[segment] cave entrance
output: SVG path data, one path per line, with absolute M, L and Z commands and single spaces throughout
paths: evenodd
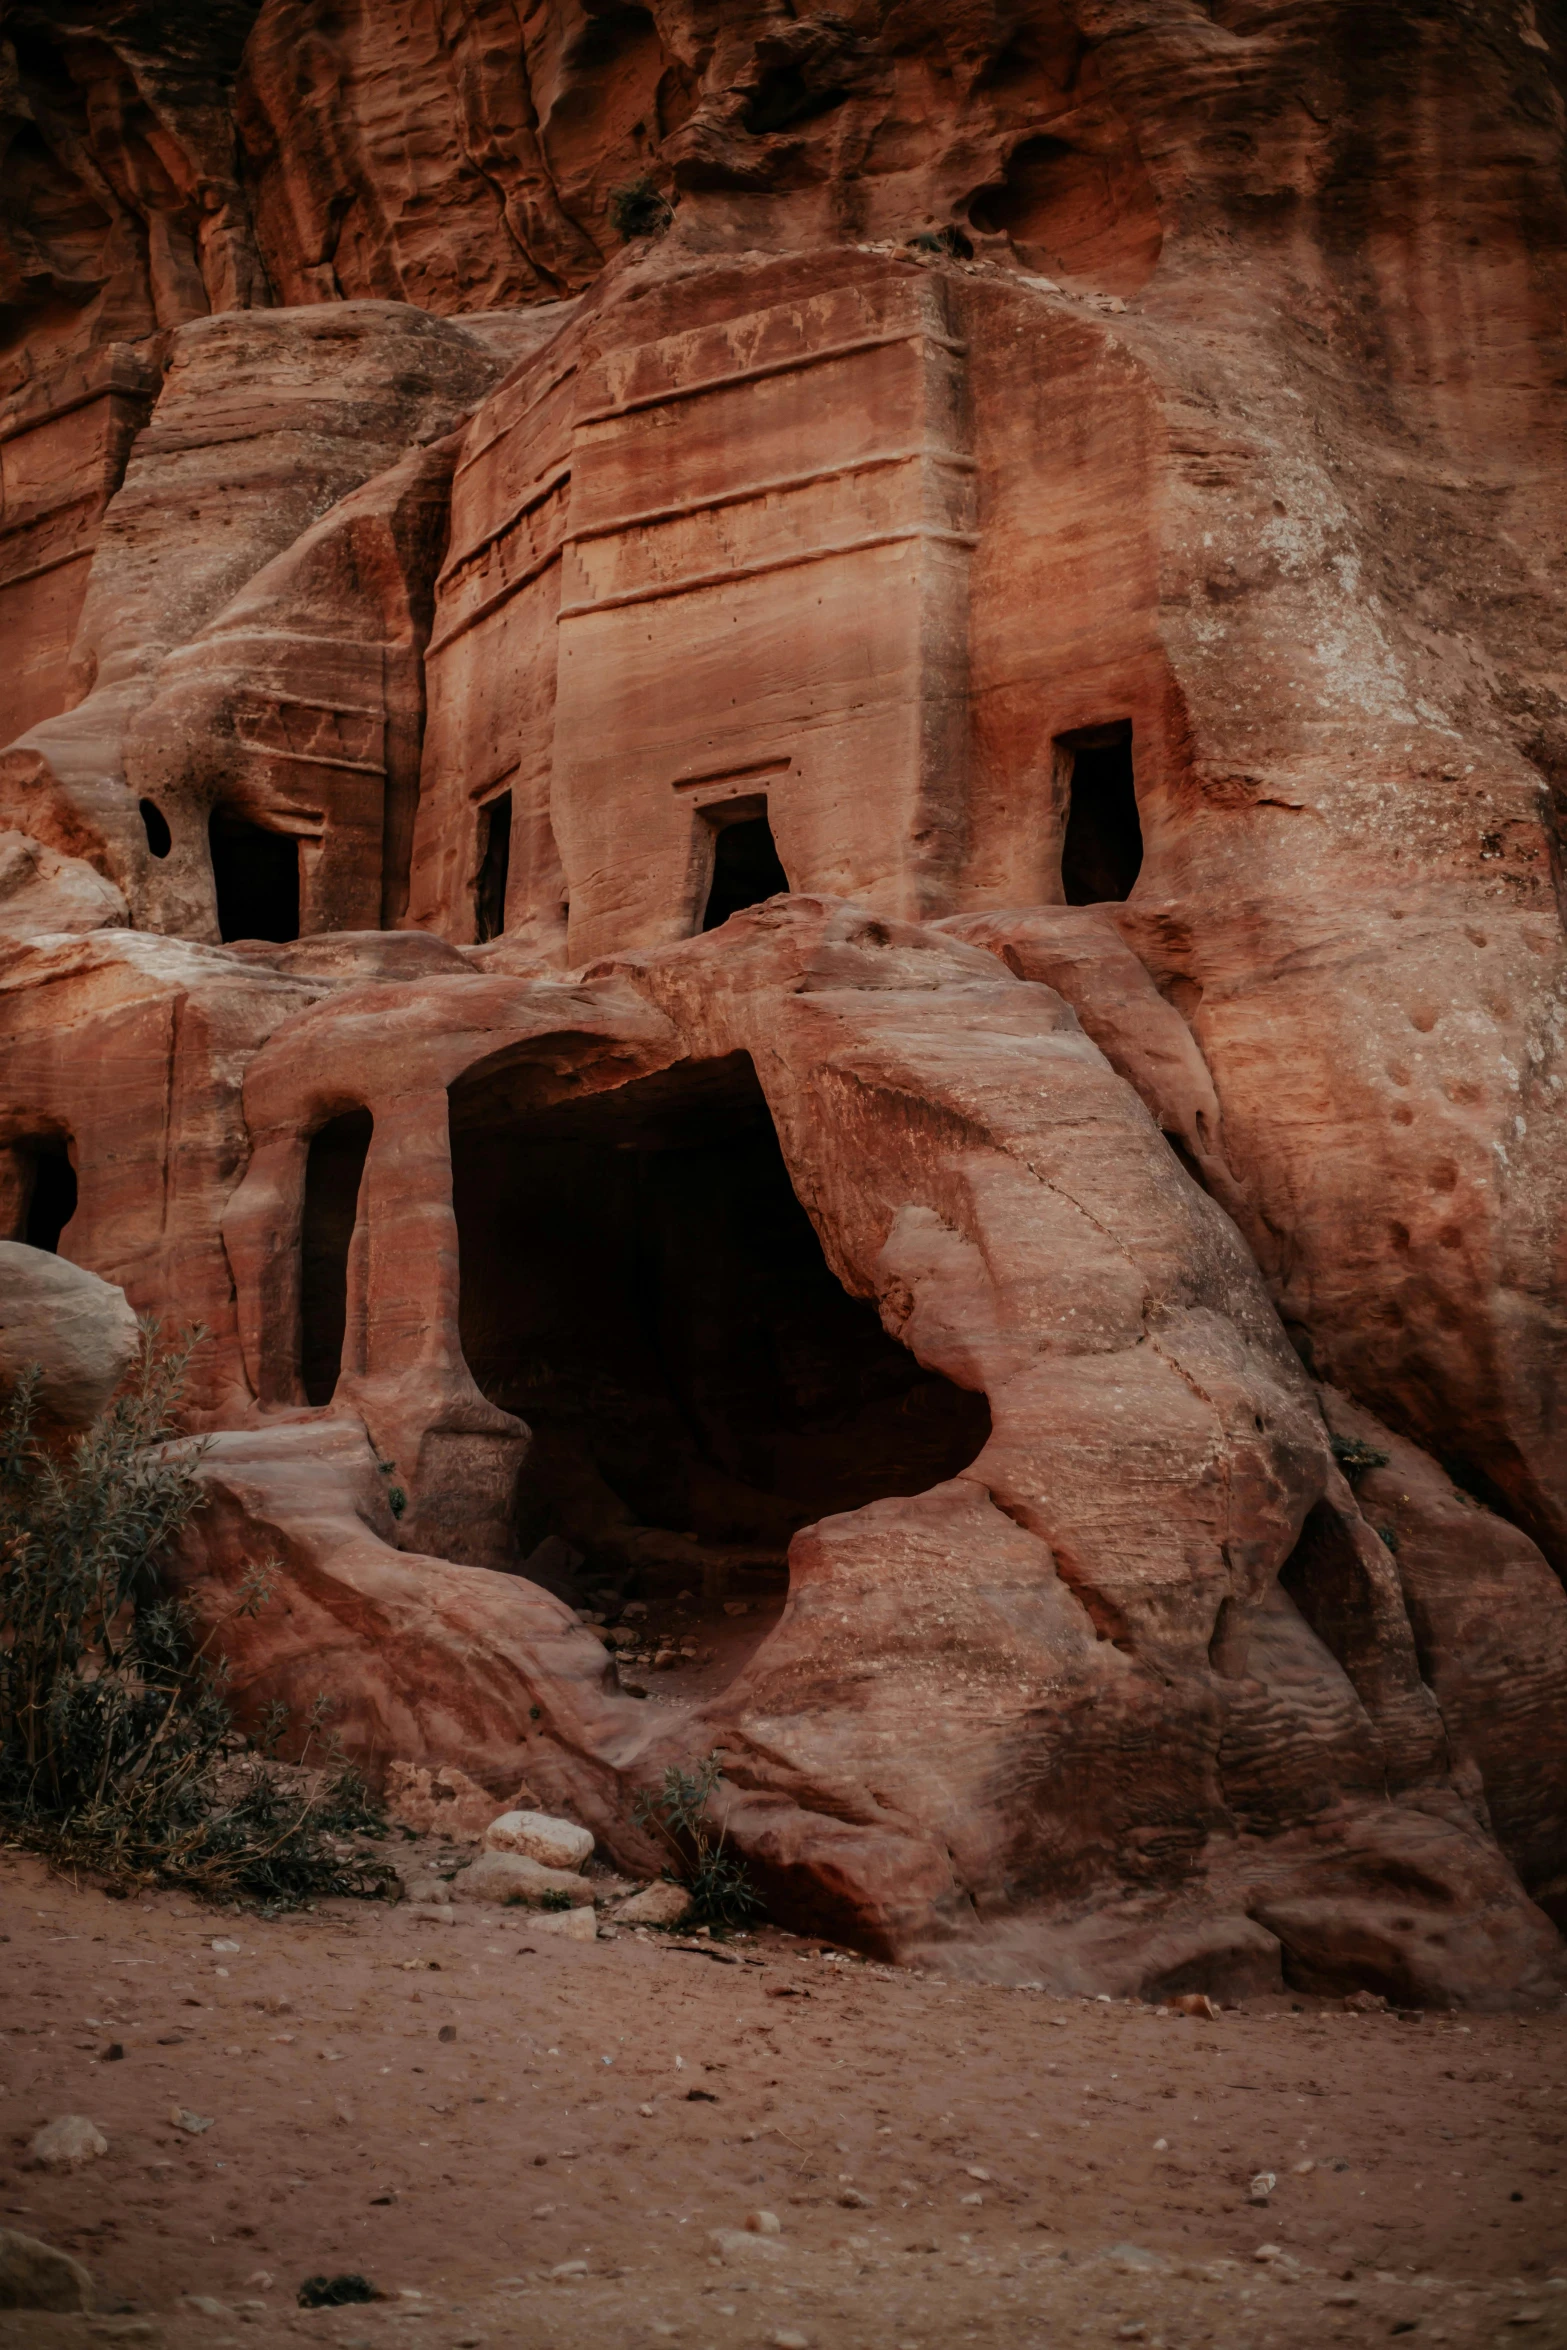
M 778 854 L 764 800 L 752 799 L 702 812 L 704 822 L 714 830 L 711 877 L 701 923 L 704 933 L 719 928 L 732 914 L 790 890 L 790 884 Z
M 1061 879 L 1066 904 L 1081 905 L 1126 900 L 1138 877 L 1143 859 L 1143 840 L 1134 780 L 1131 725 L 1123 723 L 1058 737 L 1057 749 L 1067 766 L 1068 809 L 1063 841 Z
M 209 821 L 209 845 L 215 886 L 220 937 L 226 942 L 244 939 L 284 942 L 298 938 L 300 919 L 299 840 L 293 835 L 274 831 L 244 820 L 221 807 L 214 809 Z
M 301 1230 L 301 1378 L 307 1402 L 316 1407 L 331 1403 L 341 1371 L 347 1318 L 349 1254 L 357 1221 L 360 1188 L 374 1124 L 369 1110 L 354 1109 L 332 1119 L 312 1136 L 307 1157 Z
M 790 1535 L 819 1516 L 926 1489 L 971 1463 L 990 1433 L 986 1400 L 925 1369 L 884 1331 L 874 1306 L 843 1291 L 793 1190 L 751 1060 L 739 1054 L 550 1107 L 539 1098 L 551 1077 L 542 1061 L 502 1057 L 462 1078 L 450 1093 L 455 1208 L 460 1242 L 460 1330 L 467 1363 L 486 1397 L 526 1421 L 534 1438 L 518 1492 L 517 1557 L 528 1575 L 615 1624 L 627 1657 L 696 1651 L 645 1685 L 652 1696 L 703 1697 L 729 1677 L 782 1609 Z
M 509 791 L 488 802 L 480 811 L 482 847 L 475 896 L 475 942 L 484 944 L 504 933 L 512 824 L 512 800 Z
M 68 1142 L 64 1136 L 47 1134 L 19 1137 L 0 1156 L 0 1196 L 7 1236 L 49 1253 L 58 1253 L 64 1230 L 74 1216 L 78 1202 L 78 1184 Z

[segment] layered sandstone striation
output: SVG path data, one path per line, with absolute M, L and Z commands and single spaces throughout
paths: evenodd
M 193 1401 L 211 1499 L 179 1571 L 225 1651 L 246 1718 L 328 1694 L 342 1737 L 374 1769 L 450 1770 L 579 1820 L 626 1867 L 657 1863 L 631 1802 L 667 1763 L 722 1749 L 728 1828 L 779 1916 L 964 1970 L 1096 1990 L 1370 1986 L 1418 2002 L 1515 2001 L 1559 1987 L 1567 1906 L 1567 881 L 1562 590 L 1565 27 L 1549 8 L 1027 0 L 1014 9 L 376 8 L 281 0 L 199 11 L 86 0 L 70 21 L 23 0 L 6 14 L 8 181 L 0 238 L 0 612 L 12 680 L 0 762 L 0 1135 L 11 1236 L 119 1284 L 135 1308 L 208 1327 Z M 622 1662 L 649 1607 L 671 1626 L 656 1687 Z M 238 1604 L 257 1557 L 281 1563 L 273 1609 Z

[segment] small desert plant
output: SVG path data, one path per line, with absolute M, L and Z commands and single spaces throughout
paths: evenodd
M 762 1902 L 751 1882 L 745 1862 L 726 1850 L 726 1832 L 721 1826 L 715 1837 L 705 1809 L 722 1776 L 721 1758 L 715 1750 L 690 1773 L 673 1764 L 666 1769 L 660 1787 L 642 1792 L 633 1810 L 637 1823 L 655 1827 L 669 1846 L 679 1868 L 665 1872 L 687 1886 L 699 1917 L 714 1925 L 739 1926 L 762 1911 Z
M 547 1887 L 540 1896 L 539 1907 L 546 1911 L 558 1913 L 568 1910 L 573 1906 L 572 1895 L 563 1888 L 557 1887 Z
M 38 1433 L 38 1374 L 21 1377 L 0 1415 L 0 1824 L 20 1843 L 121 1879 L 181 1884 L 215 1896 L 242 1892 L 285 1903 L 328 1892 L 377 1892 L 389 1871 L 341 1856 L 326 1839 L 377 1825 L 362 1781 L 327 1753 L 327 1771 L 287 1769 L 268 1759 L 287 1721 L 275 1708 L 259 1753 L 240 1753 L 220 1668 L 196 1645 L 190 1609 L 160 1589 L 159 1560 L 202 1503 L 198 1447 L 177 1447 L 179 1398 L 199 1332 L 163 1348 L 155 1325 L 144 1323 L 138 1358 L 120 1392 L 88 1431 L 67 1442 Z M 239 1613 L 257 1614 L 271 1595 L 270 1569 L 256 1567 L 241 1582 Z M 320 1703 L 305 1734 L 305 1755 L 324 1732 Z
M 1358 1438 L 1334 1436 L 1330 1440 L 1330 1448 L 1334 1458 L 1348 1480 L 1352 1483 L 1360 1476 L 1374 1469 L 1387 1466 L 1389 1462 L 1389 1454 Z
M 973 259 L 973 245 L 968 236 L 955 225 L 949 224 L 935 230 L 918 231 L 907 240 L 908 246 L 914 250 L 956 259 Z
M 360 2272 L 345 2272 L 333 2276 L 317 2275 L 306 2278 L 299 2287 L 296 2298 L 299 2307 L 310 2309 L 370 2303 L 389 2297 L 378 2291 Z
M 673 206 L 645 174 L 616 188 L 608 198 L 608 216 L 615 231 L 626 240 L 655 237 L 667 230 L 673 220 Z

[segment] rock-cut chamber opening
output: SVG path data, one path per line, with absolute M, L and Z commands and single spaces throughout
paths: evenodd
M 613 1622 L 626 1607 L 638 1641 L 694 1644 L 699 1656 L 659 1690 L 700 1696 L 727 1677 L 782 1607 L 789 1537 L 816 1517 L 930 1487 L 970 1463 L 990 1434 L 987 1400 L 926 1369 L 884 1331 L 874 1306 L 842 1289 L 794 1192 L 750 1058 L 741 1054 L 553 1106 L 538 1105 L 542 1061 L 485 1064 L 451 1089 L 454 1195 L 461 1249 L 460 1330 L 469 1368 L 488 1399 L 525 1420 L 534 1435 L 517 1498 L 516 1556 L 523 1571 Z
M 299 844 L 296 837 L 247 822 L 221 807 L 213 810 L 209 823 L 209 843 L 221 940 L 254 940 L 287 942 L 300 936 Z
M 1068 768 L 1068 802 L 1060 874 L 1066 904 L 1081 905 L 1126 900 L 1139 875 L 1143 856 L 1143 840 L 1135 786 L 1130 724 L 1120 724 L 1062 738 L 1057 747 Z
M 480 812 L 481 854 L 475 892 L 475 943 L 486 943 L 504 933 L 512 824 L 512 801 L 509 791 L 488 802 Z
M 764 803 L 759 812 L 719 823 L 715 831 L 711 876 L 701 926 L 704 933 L 718 928 L 737 912 L 789 891 L 790 885 L 776 846 Z
M 0 1155 L 0 1196 L 6 1204 L 0 1222 L 10 1227 L 5 1236 L 50 1253 L 57 1253 L 65 1230 L 77 1211 L 79 1189 L 68 1142 L 59 1134 L 22 1137 Z
M 327 1121 L 311 1138 L 307 1157 L 301 1230 L 301 1380 L 308 1404 L 319 1406 L 331 1403 L 341 1371 L 347 1319 L 349 1257 L 358 1214 L 359 1192 L 374 1126 L 370 1111 L 356 1108 Z

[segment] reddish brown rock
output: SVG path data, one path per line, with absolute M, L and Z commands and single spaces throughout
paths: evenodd
M 495 1814 L 495 1797 L 455 1765 L 428 1766 L 394 1761 L 387 1765 L 382 1790 L 389 1816 L 418 1835 L 438 1835 L 447 1840 L 481 1841 Z M 531 1789 L 514 1790 L 512 1801 L 533 1800 Z
M 1361 1508 L 1396 1564 L 1423 1673 L 1439 1701 L 1457 1772 L 1477 1777 L 1496 1836 L 1536 1900 L 1561 1924 L 1567 1907 L 1561 1860 L 1567 1828 L 1567 1596 L 1529 1538 L 1447 1477 L 1432 1460 L 1331 1389 L 1324 1397 L 1330 1427 L 1351 1459 Z
M 200 1406 L 243 1416 L 249 1402 L 234 1341 L 232 1283 L 210 1208 L 220 1201 L 246 1151 L 238 1080 L 256 1045 L 278 1019 L 310 999 L 311 989 L 212 949 L 120 931 L 102 929 L 89 938 L 51 937 L 5 950 L 0 966 L 0 1136 L 21 1238 L 48 1247 L 118 1284 L 136 1310 L 205 1326 L 213 1335 L 197 1361 L 196 1392 Z
M 323 312 L 234 314 L 186 328 L 168 351 L 166 387 L 102 528 L 73 645 L 71 707 L 27 731 L 0 761 L 0 801 L 17 824 L 67 855 L 84 855 L 146 908 L 146 926 L 158 927 L 159 892 L 151 874 L 168 851 L 163 811 L 130 786 L 125 764 L 127 728 L 157 692 L 163 658 L 199 632 L 261 568 L 295 542 L 337 500 L 398 460 L 410 442 L 437 438 L 455 423 L 499 370 L 482 336 L 441 324 L 405 307 L 373 304 Z M 212 934 L 206 924 L 176 921 L 174 926 Z M 206 779 L 215 798 L 220 776 Z
M 50 1252 L 10 1239 L 0 1239 L 0 1391 L 7 1395 L 30 1373 L 36 1374 L 35 1396 L 41 1423 L 75 1431 L 86 1426 L 102 1411 L 137 1355 L 137 1322 L 121 1291 Z M 16 1177 L 30 1172 L 36 1187 L 37 1172 L 11 1152 L 7 1154 L 8 1195 L 0 1212 L 25 1229 L 33 1201 Z
M 8 652 L 0 693 L 0 743 L 9 743 L 36 723 L 59 714 L 71 697 L 70 656 L 105 507 L 121 485 L 132 442 L 147 420 L 160 383 L 157 342 L 151 345 L 111 344 L 80 360 L 65 360 L 0 398 L 0 622 Z
M 209 1323 L 195 1418 L 219 1433 L 184 1575 L 231 1658 L 244 1717 L 326 1686 L 357 1755 L 535 1791 L 645 1873 L 630 1800 L 666 1763 L 723 1746 L 732 1832 L 781 1915 L 955 1967 L 1088 1989 L 1370 1988 L 1419 2003 L 1525 1999 L 1556 1983 L 1567 1854 L 1567 1632 L 1562 613 L 1562 53 L 1533 13 L 1072 0 L 991 13 L 474 7 L 454 15 L 273 0 L 155 29 L 135 0 L 83 0 L 79 24 L 12 10 L 0 575 L 20 736 L 0 761 L 1 1131 L 16 1222 L 164 1315 Z M 236 1613 L 238 1577 L 269 1550 L 283 1563 L 273 1610 Z

